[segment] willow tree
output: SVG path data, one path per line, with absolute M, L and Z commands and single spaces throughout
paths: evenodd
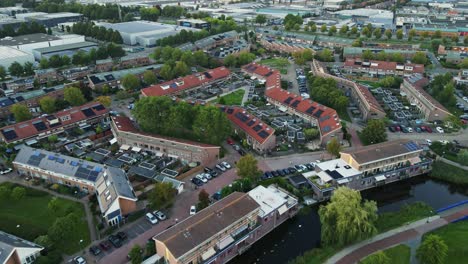
M 360 240 L 364 239 L 376 234 L 377 230 L 375 226 L 375 222 L 378 218 L 377 211 L 377 205 L 375 201 L 363 201 L 359 192 L 345 187 L 341 187 L 335 190 L 330 202 L 326 205 L 320 207 L 319 214 L 322 226 L 322 241 L 325 245 L 342 246 Z

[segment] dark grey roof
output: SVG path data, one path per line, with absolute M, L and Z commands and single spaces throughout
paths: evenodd
M 141 176 L 147 178 L 153 179 L 154 178 L 156 174 L 154 170 L 152 170 L 140 167 L 141 166 L 131 166 L 128 172 L 129 175 L 136 175 Z
M 89 47 L 96 47 L 98 46 L 96 43 L 90 42 L 85 41 L 85 42 L 74 43 L 61 45 L 35 49 L 35 51 L 42 53 L 42 54 L 55 52 L 67 50 L 71 50 Z
M 0 230 L 0 263 L 5 263 L 7 259 L 15 248 L 37 248 L 39 251 L 43 249 L 43 247 L 31 242 L 15 236 L 4 232 Z

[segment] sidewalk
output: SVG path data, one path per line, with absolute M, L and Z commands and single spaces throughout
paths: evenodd
M 364 241 L 350 246 L 342 250 L 327 260 L 325 263 L 330 264 L 347 264 L 356 263 L 363 258 L 377 251 L 382 250 L 403 243 L 407 243 L 419 238 L 426 233 L 448 224 L 452 221 L 468 214 L 468 208 L 463 206 L 455 209 L 449 214 L 444 216 L 436 215 L 429 218 L 425 218 L 386 232 Z

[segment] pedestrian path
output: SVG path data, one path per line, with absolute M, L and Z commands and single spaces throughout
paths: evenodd
M 437 215 L 419 220 L 386 232 L 364 241 L 350 246 L 342 250 L 330 258 L 324 263 L 331 264 L 349 264 L 356 263 L 363 258 L 377 251 L 385 249 L 403 243 L 408 244 L 412 249 L 412 253 L 419 244 L 422 236 L 426 233 L 448 224 L 455 220 L 468 215 L 468 205 L 463 205 L 443 212 L 441 215 Z

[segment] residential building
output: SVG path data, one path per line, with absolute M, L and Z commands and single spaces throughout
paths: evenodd
M 404 80 L 400 87 L 401 93 L 405 95 L 410 103 L 418 108 L 423 118 L 428 121 L 443 120 L 451 114 L 444 106 L 430 95 L 424 90 L 424 86 L 429 85 L 429 80 L 425 78 L 420 75 L 414 75 Z
M 62 80 L 62 78 L 59 74 L 57 70 L 55 69 L 49 68 L 51 69 L 41 69 L 35 70 L 35 78 L 40 84 L 44 84 L 49 82 L 53 82 Z
M 96 90 L 100 90 L 105 84 L 112 88 L 120 88 L 120 81 L 125 75 L 129 74 L 133 75 L 137 77 L 143 82 L 143 76 L 145 71 L 151 71 L 155 73 L 159 72 L 162 65 L 157 65 L 151 65 L 143 67 L 133 68 L 126 69 L 107 72 L 97 73 L 88 75 L 87 78 L 89 82 L 88 85 L 91 89 Z M 102 69 L 105 67 L 103 65 Z
M 177 20 L 177 25 L 184 27 L 194 28 L 201 29 L 205 29 L 209 31 L 211 27 L 211 25 L 210 23 L 200 19 L 181 19 Z
M 76 80 L 84 78 L 89 74 L 90 74 L 93 72 L 93 68 L 86 66 L 84 67 L 78 67 L 67 69 L 62 71 L 62 75 L 65 79 L 70 80 Z
M 34 243 L 10 234 L 0 231 L 0 264 L 31 264 L 40 256 L 40 252 L 45 248 Z
M 164 83 L 151 86 L 147 88 L 142 89 L 141 92 L 142 96 L 164 96 L 177 95 L 183 92 L 186 92 L 198 89 L 202 89 L 208 86 L 213 83 L 229 78 L 231 74 L 230 70 L 223 66 L 214 69 L 208 70 L 204 72 L 200 72 L 190 75 L 183 77 L 178 78 Z
M 111 126 L 112 132 L 119 145 L 123 146 L 136 147 L 150 151 L 154 153 L 158 156 L 165 156 L 181 160 L 186 163 L 195 162 L 205 165 L 207 165 L 217 161 L 219 157 L 220 147 L 216 146 L 192 141 L 173 138 L 142 132 L 137 129 L 129 118 L 120 116 L 113 116 Z
M 20 78 L 4 82 L 3 84 L 5 88 L 4 90 L 6 94 L 13 93 L 23 92 L 27 90 L 30 90 L 34 88 L 34 78 L 28 77 L 26 78 Z
M 357 190 L 363 190 L 386 184 L 430 172 L 432 160 L 426 158 L 423 154 L 423 148 L 413 141 L 405 139 L 390 141 L 357 148 L 340 152 L 340 158 L 323 162 L 316 164 L 315 171 L 302 174 L 310 181 L 314 194 L 314 199 L 321 200 L 329 199 L 336 188 L 340 186 L 345 186 Z
M 468 70 L 460 70 L 457 76 L 454 77 L 454 79 L 457 85 L 468 85 Z
M 75 187 L 86 193 L 96 193 L 99 206 L 103 217 L 109 225 L 117 225 L 122 219 L 122 217 L 136 210 L 136 204 L 137 198 L 125 172 L 121 169 L 92 162 L 44 150 L 31 148 L 32 147 L 22 146 L 15 159 L 13 165 L 20 175 L 43 179 L 51 183 Z
M 247 74 L 264 81 L 266 86 L 265 95 L 269 103 L 270 103 L 278 107 L 280 111 L 297 116 L 319 129 L 322 142 L 326 142 L 331 137 L 341 131 L 341 127 L 340 120 L 335 110 L 312 101 L 295 94 L 282 89 L 279 71 L 273 70 L 266 66 L 252 63 L 242 67 L 242 71 Z
M 136 67 L 144 66 L 148 65 L 152 62 L 151 61 L 147 54 L 142 54 L 137 53 L 133 54 L 130 54 L 120 58 L 119 67 L 123 68 Z
M 353 39 L 337 37 L 321 35 L 318 35 L 315 40 L 315 44 L 316 44 L 320 46 L 329 48 L 342 47 L 352 46 L 352 44 L 354 41 Z
M 44 96 L 49 96 L 56 99 L 63 99 L 63 94 L 64 88 L 69 85 L 73 85 L 75 83 L 71 83 L 66 85 L 62 85 L 25 92 L 16 93 L 8 91 L 4 91 L 8 96 L 0 98 L 0 119 L 8 118 L 12 114 L 10 110 L 12 105 L 17 104 L 23 104 L 29 108 L 30 112 L 35 113 L 41 112 L 36 110 L 40 107 L 39 102 Z
M 398 53 L 402 55 L 407 59 L 411 59 L 414 55 L 416 52 L 416 50 L 408 49 L 392 49 L 384 48 L 376 47 L 378 48 L 372 47 L 344 47 L 343 50 L 343 56 L 345 59 L 350 58 L 360 58 L 362 57 L 362 53 L 366 50 L 370 50 L 372 53 L 376 54 L 382 51 L 383 51 L 387 54 L 391 54 Z
M 380 105 L 377 100 L 367 88 L 354 82 L 344 78 L 339 77 L 329 74 L 325 68 L 317 61 L 313 60 L 311 67 L 311 71 L 314 75 L 326 78 L 333 78 L 337 83 L 339 87 L 340 87 L 349 93 L 353 101 L 359 109 L 361 113 L 362 119 L 366 120 L 371 119 L 379 119 L 384 118 L 386 114 L 384 110 Z
M 112 58 L 106 58 L 108 59 L 96 60 L 96 64 L 95 69 L 97 72 L 105 72 L 110 71 L 112 70 L 114 66 L 114 62 Z
M 468 58 L 468 53 L 464 52 L 451 51 L 447 51 L 447 53 L 445 57 L 447 63 L 458 64 L 462 62 L 464 60 Z
M 77 127 L 84 129 L 92 125 L 106 120 L 108 116 L 108 109 L 98 102 L 91 102 L 86 104 L 57 112 L 53 114 L 36 118 L 26 121 L 3 127 L 0 130 L 0 140 L 6 143 L 14 143 L 22 141 L 28 141 L 33 142 L 39 139 L 45 138 L 51 135 L 62 133 L 69 129 Z
M 0 46 L 0 66 L 4 67 L 6 70 L 15 62 L 17 62 L 23 65 L 28 62 L 30 63 L 34 63 L 34 57 L 30 54 L 21 50 L 11 47 L 5 46 L 1 46 L 1 43 Z
M 269 126 L 259 118 L 253 115 L 242 108 L 238 107 L 229 107 L 221 106 L 221 110 L 226 113 L 227 116 L 234 126 L 236 134 L 244 133 L 246 137 L 247 143 L 252 149 L 258 152 L 263 154 L 268 152 L 276 147 L 276 141 L 275 130 Z
M 374 60 L 366 61 L 359 59 L 354 59 L 348 58 L 345 62 L 343 67 L 344 71 L 349 73 L 356 74 L 366 74 L 372 77 L 376 77 L 390 75 L 408 76 L 415 73 L 424 74 L 424 64 L 401 63 L 384 61 L 380 61 Z
M 233 258 L 249 249 L 254 243 L 277 227 L 286 220 L 296 215 L 298 210 L 297 199 L 281 189 L 271 186 L 267 188 L 258 186 L 247 194 L 235 192 L 157 235 L 153 239 L 156 243 L 157 254 L 169 264 L 226 263 Z
M 434 32 L 440 31 L 442 36 L 445 37 L 450 37 L 463 35 L 466 32 L 468 32 L 468 30 L 466 27 L 462 27 L 447 25 L 448 24 L 443 25 L 439 25 L 432 23 L 430 24 L 417 24 L 413 25 L 413 29 L 416 30 L 416 34 L 419 35 L 423 35 L 421 34 L 426 33 L 430 36 L 431 36 L 436 33 Z

